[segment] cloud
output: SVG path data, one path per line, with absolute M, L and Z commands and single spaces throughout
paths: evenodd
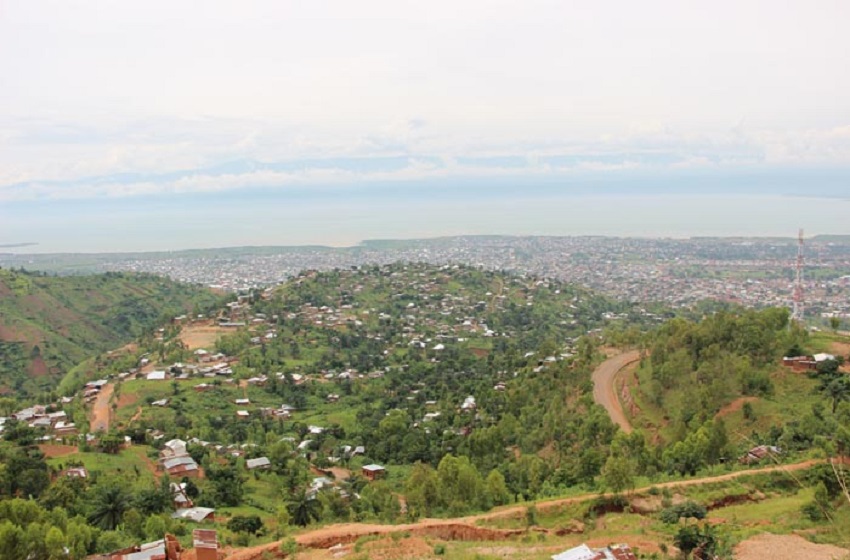
M 197 119 L 158 118 L 84 125 L 59 121 L 8 119 L 0 123 L 0 200 L 75 199 L 214 192 L 244 189 L 267 189 L 353 185 L 496 177 L 567 177 L 584 174 L 732 169 L 744 167 L 819 166 L 850 167 L 850 125 L 797 131 L 753 129 L 742 122 L 723 130 L 681 130 L 661 122 L 634 123 L 598 136 L 547 135 L 517 140 L 502 136 L 485 137 L 437 126 L 420 118 L 392 120 L 367 132 L 358 128 L 348 131 L 319 126 L 308 127 L 275 120 L 203 118 Z

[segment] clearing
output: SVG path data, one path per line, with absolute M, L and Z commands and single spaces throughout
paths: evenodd
M 202 348 L 209 349 L 213 347 L 218 339 L 225 334 L 233 331 L 217 325 L 210 320 L 209 322 L 188 324 L 183 327 L 180 334 L 180 338 L 188 350 L 194 350 Z
M 751 403 L 757 401 L 758 397 L 749 396 L 747 397 L 740 397 L 734 400 L 720 409 L 715 416 L 717 418 L 721 418 L 738 411 L 742 409 L 745 403 Z
M 38 446 L 39 450 L 45 455 L 45 458 L 57 458 L 77 453 L 79 449 L 75 446 L 55 444 L 42 444 Z

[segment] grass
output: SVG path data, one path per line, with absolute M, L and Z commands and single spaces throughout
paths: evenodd
M 147 446 L 132 446 L 122 450 L 117 454 L 113 455 L 96 452 L 79 452 L 74 454 L 46 460 L 49 465 L 56 468 L 68 466 L 69 462 L 80 463 L 94 476 L 98 473 L 104 474 L 109 473 L 128 474 L 134 476 L 154 476 L 151 470 L 151 464 L 146 454 L 151 448 Z

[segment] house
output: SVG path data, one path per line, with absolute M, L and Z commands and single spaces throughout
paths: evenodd
M 195 552 L 195 556 L 196 560 L 218 560 L 218 549 L 217 534 L 215 530 L 195 529 L 193 532 L 193 545 Z
M 340 397 L 338 394 L 329 394 L 326 399 L 328 403 L 335 403 L 339 401 Z
M 761 445 L 749 449 L 749 451 L 739 458 L 739 462 L 743 464 L 747 464 L 758 463 L 767 456 L 781 454 L 781 449 L 775 446 Z
M 371 481 L 382 478 L 386 475 L 386 471 L 384 467 L 376 464 L 370 464 L 362 467 L 362 475 L 366 478 Z
M 250 405 L 250 399 L 246 398 L 238 398 L 240 399 L 235 399 L 234 403 L 237 405 Z
M 164 458 L 179 457 L 187 455 L 186 441 L 178 439 L 172 439 L 165 443 L 161 452 L 161 456 Z
M 161 370 L 157 370 L 151 372 L 147 374 L 146 379 L 149 380 L 165 380 L 167 375 L 165 371 Z
M 83 467 L 70 467 L 61 473 L 65 476 L 69 478 L 77 478 L 88 479 L 88 471 Z
M 172 499 L 175 509 L 185 509 L 190 508 L 194 505 L 191 499 L 186 493 L 187 483 L 170 483 L 170 488 L 172 495 Z
M 214 517 L 214 508 L 198 507 L 179 509 L 172 514 L 172 519 L 181 519 L 200 523 L 206 521 L 212 521 Z
M 246 461 L 246 465 L 247 469 L 252 470 L 258 469 L 265 470 L 271 468 L 270 460 L 266 457 L 259 457 L 261 458 L 249 459 Z
M 583 544 L 558 554 L 551 556 L 552 560 L 637 560 L 636 556 L 627 544 L 619 544 L 597 549 L 592 549 L 585 544 Z
M 169 404 L 169 400 L 168 398 L 163 399 L 158 400 L 151 402 L 152 407 L 153 406 L 161 407 L 165 407 Z
M 783 366 L 789 367 L 795 371 L 806 371 L 815 370 L 817 366 L 817 363 L 814 359 L 807 356 L 796 356 L 794 357 L 783 357 Z
M 59 421 L 54 425 L 53 429 L 55 434 L 59 436 L 74 435 L 78 433 L 75 423 L 69 422 Z
M 236 413 L 237 417 L 241 419 L 246 419 L 250 417 L 250 415 L 248 411 L 244 410 L 237 410 Z
M 164 459 L 162 462 L 163 468 L 167 471 L 170 476 L 179 477 L 198 477 L 200 473 L 197 463 L 190 456 L 183 456 Z
M 165 538 L 125 549 L 108 555 L 110 560 L 179 560 L 181 555 L 182 548 L 176 538 L 171 535 L 166 535 Z
M 468 396 L 461 405 L 461 410 L 466 411 L 470 411 L 475 410 L 477 406 L 476 404 L 476 400 L 474 396 Z

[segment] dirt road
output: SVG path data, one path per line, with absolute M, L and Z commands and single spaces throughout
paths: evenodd
M 328 548 L 339 543 L 350 543 L 363 536 L 388 534 L 396 532 L 408 532 L 414 535 L 428 535 L 449 540 L 501 540 L 524 531 L 499 530 L 476 526 L 476 522 L 504 518 L 515 518 L 525 516 L 527 505 L 517 505 L 505 507 L 481 514 L 453 519 L 424 519 L 415 523 L 398 525 L 365 524 L 353 523 L 332 525 L 297 535 L 295 539 L 299 545 L 310 548 Z M 790 472 L 807 469 L 825 460 L 810 460 L 794 464 L 773 466 L 729 473 L 717 476 L 655 484 L 655 488 L 671 488 L 714 483 L 753 475 L 779 471 Z M 612 494 L 593 493 L 574 497 L 557 499 L 536 503 L 537 511 L 544 511 L 561 506 L 583 502 Z M 280 543 L 276 542 L 232 552 L 225 560 L 257 560 L 261 558 L 264 551 L 278 550 Z M 637 494 L 649 492 L 650 486 L 633 490 Z
M 592 375 L 594 386 L 593 393 L 594 401 L 605 408 L 613 422 L 619 425 L 624 432 L 631 433 L 632 428 L 623 410 L 617 394 L 615 379 L 618 373 L 632 363 L 640 359 L 639 352 L 635 350 L 617 355 L 605 361 L 596 368 Z
M 113 394 L 114 387 L 112 383 L 104 385 L 97 397 L 92 407 L 90 422 L 90 432 L 94 433 L 101 431 L 105 433 L 109 431 L 110 422 L 112 413 L 110 405 L 111 398 Z

